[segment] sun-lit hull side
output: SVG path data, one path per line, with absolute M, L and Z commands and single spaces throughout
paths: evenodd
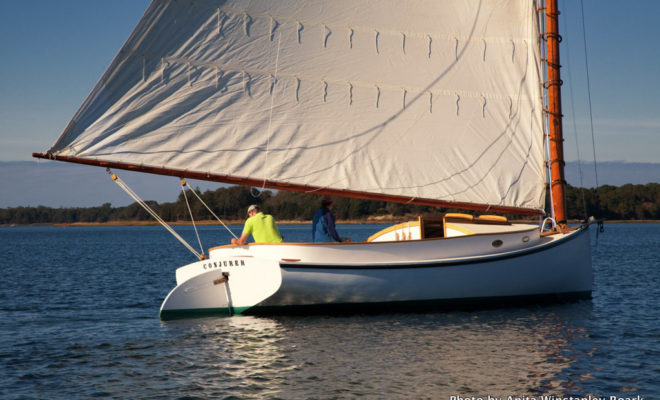
M 495 307 L 515 303 L 573 300 L 590 297 L 592 288 L 592 271 L 588 229 L 584 227 L 572 232 L 528 239 L 531 230 L 448 239 L 399 242 L 320 245 L 316 244 L 225 246 L 213 249 L 209 260 L 182 267 L 177 274 L 179 292 L 185 296 L 195 296 L 185 288 L 187 280 L 200 279 L 199 266 L 216 264 L 215 274 L 203 273 L 216 280 L 230 267 L 222 267 L 223 260 L 267 260 L 272 266 L 264 269 L 270 277 L 264 278 L 266 272 L 253 272 L 250 279 L 250 269 L 234 267 L 231 273 L 247 273 L 241 282 L 229 275 L 229 282 L 237 286 L 230 291 L 234 297 L 241 290 L 256 291 L 254 283 L 260 280 L 270 289 L 259 298 L 258 292 L 251 302 L 237 304 L 236 309 L 218 308 L 218 299 L 231 303 L 231 295 L 219 288 L 209 293 L 207 299 L 187 299 L 180 304 L 196 304 L 188 310 L 184 307 L 165 314 L 178 316 L 211 314 L 258 313 L 281 313 L 320 310 L 395 310 L 428 307 L 432 308 Z M 521 241 L 502 251 L 492 251 L 474 256 L 428 257 L 432 248 L 439 254 L 452 251 L 457 255 L 468 251 L 479 252 L 478 244 L 489 244 L 501 238 L 506 242 Z M 408 259 L 392 256 L 396 250 L 401 250 Z M 327 262 L 316 260 L 315 253 Z
M 583 229 L 525 249 L 477 257 L 468 257 L 409 263 L 404 262 L 377 264 L 335 265 L 304 265 L 293 263 L 282 263 L 282 285 L 276 293 L 249 311 L 286 309 L 322 307 L 327 308 L 337 307 L 362 309 L 369 308 L 369 304 L 386 309 L 391 306 L 397 309 L 418 306 L 465 306 L 490 307 L 500 304 L 536 301 L 570 300 L 590 297 L 592 288 L 592 271 L 588 230 Z

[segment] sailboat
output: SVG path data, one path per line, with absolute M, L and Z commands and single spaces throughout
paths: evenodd
M 592 273 L 588 223 L 569 228 L 565 211 L 559 61 L 556 0 L 415 0 L 332 0 L 154 0 L 112 63 L 56 142 L 46 151 L 33 157 L 262 188 L 413 204 L 464 210 L 432 218 L 418 218 L 377 232 L 364 242 L 221 245 L 210 249 L 208 256 L 176 270 L 176 285 L 162 303 L 161 319 L 203 314 L 238 314 L 338 308 L 356 310 L 457 306 L 497 306 L 509 303 L 576 300 L 591 297 Z M 531 223 L 513 223 L 505 216 L 532 216 Z M 545 211 L 546 189 L 553 205 Z

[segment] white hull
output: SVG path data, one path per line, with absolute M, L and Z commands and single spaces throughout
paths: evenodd
M 592 274 L 589 235 L 586 227 L 569 233 L 540 236 L 537 229 L 522 229 L 518 226 L 511 226 L 502 230 L 453 238 L 372 243 L 338 244 L 252 244 L 248 246 L 225 246 L 212 249 L 209 259 L 177 269 L 177 284 L 161 307 L 161 318 L 167 318 L 202 313 L 289 312 L 314 308 L 370 309 L 379 308 L 391 309 L 412 306 L 472 305 L 493 306 L 516 300 L 558 300 L 590 297 L 592 285 Z M 198 287 L 205 279 L 208 289 L 203 294 L 195 294 L 185 285 Z M 237 260 L 266 265 L 260 270 L 238 265 Z M 221 284 L 209 284 L 221 278 L 223 272 L 229 272 L 228 281 Z M 238 300 L 241 291 L 251 292 L 253 296 Z M 173 298 L 192 300 L 174 303 Z
M 405 302 L 415 301 L 470 300 L 515 297 L 519 296 L 564 295 L 570 296 L 591 291 L 592 279 L 590 254 L 583 251 L 589 244 L 588 235 L 584 234 L 571 238 L 567 238 L 559 243 L 550 242 L 521 250 L 477 257 L 468 257 L 409 263 L 405 262 L 387 263 L 366 266 L 362 265 L 323 268 L 317 265 L 310 267 L 286 263 L 282 267 L 282 285 L 276 294 L 264 301 L 260 306 L 283 306 L 337 304 Z

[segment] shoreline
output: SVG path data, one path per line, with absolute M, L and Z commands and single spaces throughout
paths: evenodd
M 17 224 L 0 224 L 0 226 L 10 227 L 17 226 L 45 226 L 68 227 L 101 227 L 105 226 L 109 227 L 114 226 L 159 226 L 160 224 L 156 221 L 146 221 L 131 220 L 127 221 L 89 222 L 53 223 Z M 411 217 L 405 218 L 397 218 L 389 217 L 385 218 L 379 217 L 372 217 L 364 220 L 337 220 L 336 223 L 346 225 L 368 225 L 387 224 L 391 225 L 400 223 L 411 219 Z M 604 224 L 637 223 L 660 223 L 660 220 L 604 220 Z M 276 222 L 279 225 L 311 225 L 312 220 L 281 220 Z M 201 221 L 195 221 L 195 224 L 200 226 L 221 225 L 218 221 L 212 220 L 203 220 Z M 175 222 L 168 222 L 169 225 L 176 226 L 181 226 L 192 225 L 191 221 L 177 221 Z M 246 220 L 228 220 L 223 222 L 227 225 L 243 225 Z M 519 223 L 531 223 L 534 221 L 528 220 L 510 220 L 510 222 Z M 569 220 L 569 223 L 577 223 L 582 222 L 581 220 Z

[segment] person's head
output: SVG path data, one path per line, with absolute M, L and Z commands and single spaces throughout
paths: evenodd
M 321 201 L 321 206 L 327 208 L 331 208 L 332 204 L 333 206 L 333 201 L 331 197 L 327 196 L 324 196 Z
M 258 205 L 253 205 L 255 204 L 248 206 L 248 212 L 247 210 L 248 217 L 254 216 L 255 215 L 260 212 L 260 209 Z

